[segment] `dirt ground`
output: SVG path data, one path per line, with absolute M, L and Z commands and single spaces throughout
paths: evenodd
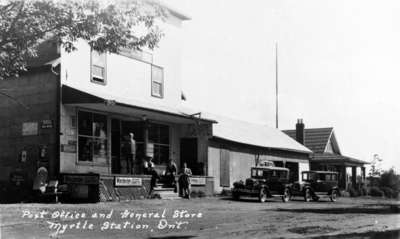
M 141 200 L 126 202 L 119 202 L 91 204 L 7 204 L 0 205 L 0 238 L 97 238 L 247 238 L 396 238 L 400 238 L 400 222 L 399 201 L 365 198 L 339 198 L 338 202 L 333 203 L 326 199 L 316 202 L 307 203 L 300 200 L 283 203 L 278 197 L 262 204 L 252 200 L 233 201 L 229 198 L 217 198 L 170 200 Z

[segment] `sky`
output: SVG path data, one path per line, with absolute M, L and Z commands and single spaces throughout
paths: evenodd
M 332 1 L 318 0 L 254 0 L 250 1 L 228 0 L 171 0 L 174 6 L 182 10 L 192 18 L 183 24 L 184 38 L 184 48 L 182 69 L 183 87 L 188 104 L 203 110 L 247 121 L 264 124 L 275 127 L 275 44 L 278 43 L 279 89 L 279 129 L 294 129 L 297 118 L 302 118 L 307 128 L 326 127 L 333 127 L 342 154 L 371 162 L 375 153 L 382 159 L 382 168 L 387 169 L 393 166 L 400 172 L 400 13 L 400 5 L 399 1 L 341 0 Z

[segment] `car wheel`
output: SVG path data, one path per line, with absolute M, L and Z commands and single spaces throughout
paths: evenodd
M 313 201 L 319 201 L 319 197 L 318 196 L 314 196 L 313 198 L 312 196 Z
M 336 190 L 332 190 L 330 197 L 330 199 L 332 202 L 336 202 L 337 201 L 337 197 L 338 195 Z
M 267 198 L 267 193 L 265 188 L 261 188 L 260 190 L 259 197 L 259 201 L 262 203 L 266 202 Z
M 282 196 L 282 200 L 283 202 L 287 202 L 290 201 L 291 197 L 290 191 L 287 187 L 284 191 L 284 195 Z
M 306 189 L 305 192 L 304 196 L 304 200 L 307 202 L 310 202 L 312 198 L 311 194 L 311 190 L 310 189 Z

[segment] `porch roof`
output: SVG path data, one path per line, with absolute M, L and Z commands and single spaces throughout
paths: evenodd
M 326 153 L 315 153 L 311 159 L 310 161 L 313 162 L 323 163 L 334 164 L 341 164 L 348 165 L 361 166 L 365 164 L 369 164 L 368 162 L 350 157 L 336 154 Z
M 164 121 L 179 123 L 194 123 L 194 121 L 201 121 L 205 123 L 217 123 L 215 120 L 201 117 L 195 117 L 193 112 L 189 112 L 189 109 L 185 109 L 173 108 L 148 102 L 142 102 L 137 100 L 124 98 L 88 89 L 75 88 L 75 87 L 64 84 L 62 86 L 62 104 L 71 105 L 89 109 L 119 114 L 128 116 L 134 114 L 140 116 L 145 116 L 149 119 L 166 120 Z
M 265 125 L 247 122 L 226 117 L 213 115 L 210 115 L 218 121 L 218 124 L 213 125 L 213 136 L 219 138 L 240 143 L 261 147 L 278 149 L 296 152 L 308 153 L 312 153 L 310 150 L 290 137 L 279 130 Z

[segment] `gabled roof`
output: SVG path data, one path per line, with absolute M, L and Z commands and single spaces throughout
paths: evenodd
M 215 119 L 218 123 L 213 125 L 213 136 L 219 138 L 244 144 L 262 147 L 279 149 L 291 151 L 296 152 L 308 153 L 312 153 L 309 149 L 304 146 L 286 135 L 279 130 L 275 128 L 265 125 L 248 122 L 217 115 L 207 113 L 211 118 Z
M 332 143 L 336 145 L 337 150 L 340 154 L 339 146 L 338 148 L 335 137 L 333 132 L 333 128 L 332 127 L 329 127 L 325 128 L 315 128 L 305 129 L 305 146 L 311 150 L 315 153 L 324 153 L 327 146 L 331 139 L 333 141 Z M 284 130 L 281 132 L 283 132 L 295 140 L 296 140 L 296 130 Z
M 310 160 L 310 162 L 321 163 L 327 163 L 338 164 L 336 163 L 344 164 L 350 166 L 359 166 L 364 164 L 368 164 L 368 162 L 342 155 L 341 153 L 332 127 L 328 127 L 326 128 L 315 128 L 305 129 L 305 146 L 313 151 L 314 154 Z M 296 130 L 283 130 L 283 132 L 291 137 L 291 138 L 296 139 Z M 332 144 L 335 152 L 328 152 L 326 151 L 328 144 Z

